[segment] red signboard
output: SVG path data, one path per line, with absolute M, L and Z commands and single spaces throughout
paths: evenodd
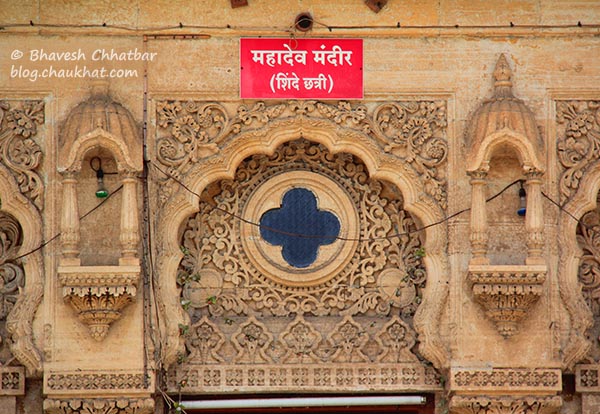
M 240 58 L 241 66 L 240 95 L 244 99 L 363 99 L 363 46 L 362 39 L 317 39 L 263 38 L 242 38 L 240 42 Z

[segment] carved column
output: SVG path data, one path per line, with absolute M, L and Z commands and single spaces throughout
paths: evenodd
M 476 171 L 472 171 L 468 173 L 471 178 L 472 191 L 471 212 L 471 232 L 470 237 L 472 252 L 471 264 L 476 265 L 484 265 L 489 264 L 489 260 L 486 256 L 487 252 L 488 234 L 486 203 L 485 191 L 486 185 L 487 168 L 482 168 Z
M 138 261 L 136 257 L 139 238 L 138 207 L 137 200 L 137 181 L 135 172 L 126 172 L 122 181 L 123 185 L 121 220 L 120 227 L 121 257 L 119 260 L 119 265 L 137 265 Z
M 527 211 L 525 220 L 527 235 L 527 244 L 528 252 L 526 262 L 527 265 L 533 265 L 544 264 L 544 260 L 542 256 L 544 243 L 543 236 L 543 218 L 542 203 L 541 186 L 542 182 L 541 178 L 542 172 L 535 170 L 531 170 L 527 175 Z
M 61 230 L 62 258 L 61 264 L 77 266 L 80 265 L 79 252 L 80 233 L 79 216 L 77 197 L 77 180 L 72 172 L 67 172 L 62 182 L 63 186 L 63 200 Z

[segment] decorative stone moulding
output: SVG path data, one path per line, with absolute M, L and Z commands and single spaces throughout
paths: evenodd
M 63 299 L 76 311 L 80 320 L 88 326 L 91 336 L 99 342 L 105 338 L 112 323 L 120 318 L 122 309 L 134 300 L 140 275 L 140 266 L 82 266 L 78 267 L 68 266 L 59 268 L 58 273 L 62 288 Z
M 470 266 L 468 272 L 468 279 L 471 284 L 475 299 L 484 309 L 487 317 L 495 323 L 500 334 L 505 338 L 513 336 L 517 331 L 519 322 L 524 319 L 534 304 L 539 300 L 543 290 L 542 286 L 546 279 L 547 270 L 545 266 Z
M 551 396 L 529 395 L 521 397 L 503 395 L 501 396 L 453 396 L 450 402 L 450 414 L 515 414 L 519 413 L 528 414 L 558 414 L 562 404 L 562 398 L 559 396 Z

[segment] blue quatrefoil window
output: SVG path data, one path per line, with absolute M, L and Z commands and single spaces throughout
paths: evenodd
M 262 238 L 271 244 L 283 247 L 282 254 L 287 263 L 296 268 L 305 268 L 314 263 L 317 258 L 320 246 L 331 244 L 335 241 L 340 231 L 340 223 L 337 217 L 330 212 L 318 210 L 316 196 L 309 190 L 302 188 L 295 188 L 287 192 L 284 196 L 280 208 L 270 210 L 264 213 L 260 220 L 260 231 Z

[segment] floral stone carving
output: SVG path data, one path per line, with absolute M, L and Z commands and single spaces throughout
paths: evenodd
M 505 338 L 509 338 L 517 332 L 518 324 L 528 313 L 531 308 L 539 299 L 543 290 L 542 286 L 545 281 L 547 271 L 545 266 L 491 266 L 485 265 L 477 266 L 473 265 L 469 267 L 468 279 L 472 285 L 473 294 L 476 300 L 484 309 L 487 317 L 496 324 L 498 332 Z
M 586 213 L 582 218 L 577 228 L 577 238 L 578 244 L 581 248 L 583 253 L 580 260 L 578 271 L 578 279 L 582 294 L 594 317 L 594 324 L 587 332 L 594 345 L 590 349 L 587 356 L 596 363 L 600 363 L 600 206 L 596 210 Z
M 99 342 L 105 338 L 112 323 L 120 318 L 122 309 L 135 299 L 140 272 L 139 266 L 69 266 L 67 267 L 59 267 L 59 280 L 63 287 L 63 298 L 77 313 L 80 320 L 88 326 L 91 336 Z
M 600 101 L 559 101 L 556 105 L 556 111 L 558 131 L 557 143 L 558 159 L 564 170 L 559 180 L 561 201 L 563 205 L 573 196 L 579 187 L 580 180 L 589 169 L 600 157 Z
M 277 123 L 299 118 L 324 121 L 330 124 L 329 128 L 339 128 L 366 136 L 385 153 L 389 153 L 402 160 L 421 178 L 425 192 L 445 209 L 447 205 L 447 182 L 445 170 L 448 148 L 446 136 L 447 117 L 445 101 L 417 101 L 374 103 L 369 105 L 346 102 L 328 103 L 316 101 L 291 101 L 283 103 L 273 103 L 257 102 L 251 106 L 239 105 L 233 114 L 223 104 L 212 102 L 200 102 L 162 101 L 157 104 L 157 160 L 167 168 L 170 175 L 183 179 L 198 162 L 219 152 L 219 148 L 228 140 L 242 133 L 260 131 Z M 163 188 L 162 199 L 167 198 L 169 189 L 168 185 Z
M 42 149 L 34 139 L 37 133 L 38 125 L 42 125 L 44 121 L 44 101 L 25 101 L 20 104 L 14 104 L 8 101 L 0 101 L 0 162 L 10 170 L 19 186 L 19 190 L 41 211 L 43 207 L 43 195 L 44 191 L 43 180 L 37 171 L 42 159 Z

